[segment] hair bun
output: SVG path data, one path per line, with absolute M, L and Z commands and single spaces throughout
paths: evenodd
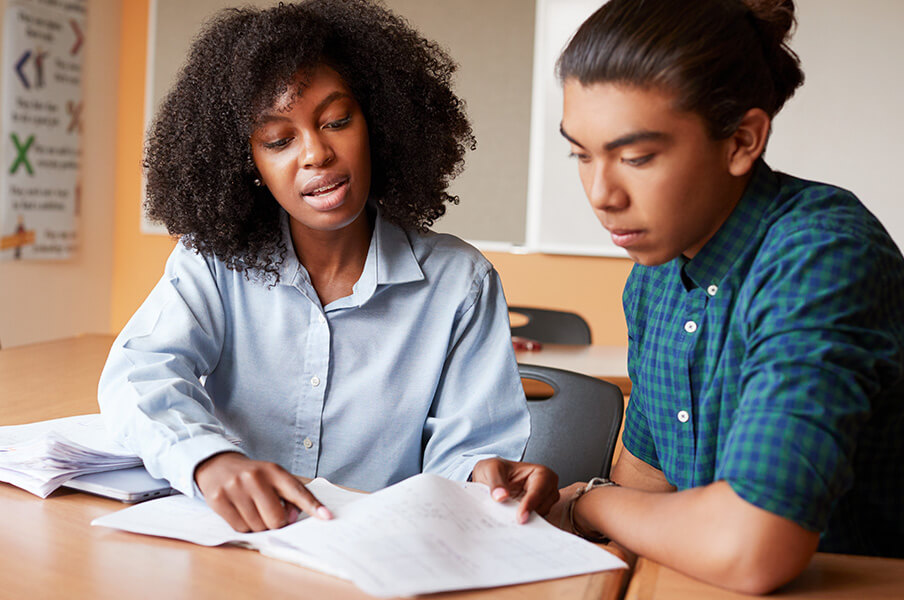
M 793 0 L 741 0 L 757 21 L 757 26 L 769 39 L 773 43 L 780 46 L 789 40 L 793 29 L 796 23 L 795 14 L 795 8 Z
M 781 99 L 776 110 L 786 101 L 803 82 L 804 78 L 800 65 L 799 57 L 790 47 L 788 43 L 796 24 L 794 0 L 741 0 L 749 11 L 752 23 L 758 33 L 763 45 L 765 59 L 769 65 L 777 94 Z

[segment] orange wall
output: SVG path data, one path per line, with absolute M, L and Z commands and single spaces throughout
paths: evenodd
M 140 206 L 142 194 L 141 163 L 144 126 L 144 109 L 148 19 L 148 0 L 131 0 L 122 3 L 122 34 L 121 38 L 117 125 L 117 157 L 116 166 L 113 256 L 113 272 L 110 327 L 112 332 L 118 332 L 148 293 L 162 273 L 166 258 L 174 246 L 174 242 L 166 236 L 140 234 Z
M 536 254 L 522 255 L 487 251 L 487 256 L 500 274 L 509 304 L 568 310 L 582 315 L 590 324 L 594 345 L 627 345 L 627 331 L 621 303 L 622 291 L 633 262 L 628 259 Z
M 164 263 L 174 244 L 172 240 L 164 236 L 142 234 L 139 230 L 141 190 L 142 186 L 140 168 L 144 121 L 145 76 L 148 20 L 148 0 L 130 0 L 123 3 L 118 117 L 118 154 L 116 166 L 116 196 L 111 318 L 111 331 L 118 332 L 148 293 L 162 273 Z M 549 308 L 567 309 L 580 314 L 590 323 L 595 345 L 627 345 L 626 327 L 621 306 L 621 292 L 632 263 L 626 259 L 530 254 L 525 255 L 494 252 L 486 254 L 500 273 L 509 303 Z

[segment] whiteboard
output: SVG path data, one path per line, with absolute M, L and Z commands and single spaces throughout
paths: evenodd
M 559 133 L 562 111 L 562 89 L 555 75 L 555 65 L 557 58 L 581 23 L 603 4 L 598 0 L 537 0 L 535 23 L 533 102 L 532 107 L 526 245 L 528 251 L 551 253 L 627 257 L 627 252 L 613 244 L 609 235 L 596 218 L 583 191 L 577 171 L 577 163 L 568 157 L 569 145 Z

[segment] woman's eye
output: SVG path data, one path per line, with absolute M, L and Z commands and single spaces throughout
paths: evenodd
M 654 158 L 654 154 L 649 154 L 639 157 L 626 157 L 622 158 L 622 162 L 630 166 L 636 167 L 641 166 L 647 163 Z
M 351 120 L 351 115 L 339 119 L 327 122 L 323 127 L 325 129 L 340 129 L 344 127 L 349 124 Z
M 286 146 L 291 142 L 292 138 L 280 138 L 280 139 L 272 141 L 262 143 L 263 147 L 267 149 L 279 149 Z
M 584 153 L 570 152 L 567 157 L 571 159 L 576 159 L 581 162 L 586 162 L 590 160 L 590 156 Z

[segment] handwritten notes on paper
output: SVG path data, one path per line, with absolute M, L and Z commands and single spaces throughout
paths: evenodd
M 368 496 L 349 492 L 317 478 L 308 487 L 336 516 L 331 522 L 307 518 L 278 530 L 246 534 L 236 533 L 200 500 L 177 496 L 147 502 L 95 520 L 93 524 L 145 534 L 176 538 L 204 545 L 238 544 L 259 550 L 263 554 L 348 578 L 364 591 L 375 596 L 388 597 L 515 584 L 625 567 L 622 561 L 601 548 L 561 531 L 534 514 L 525 526 L 515 523 L 516 503 L 495 503 L 484 485 L 453 482 L 434 475 L 422 474 Z

